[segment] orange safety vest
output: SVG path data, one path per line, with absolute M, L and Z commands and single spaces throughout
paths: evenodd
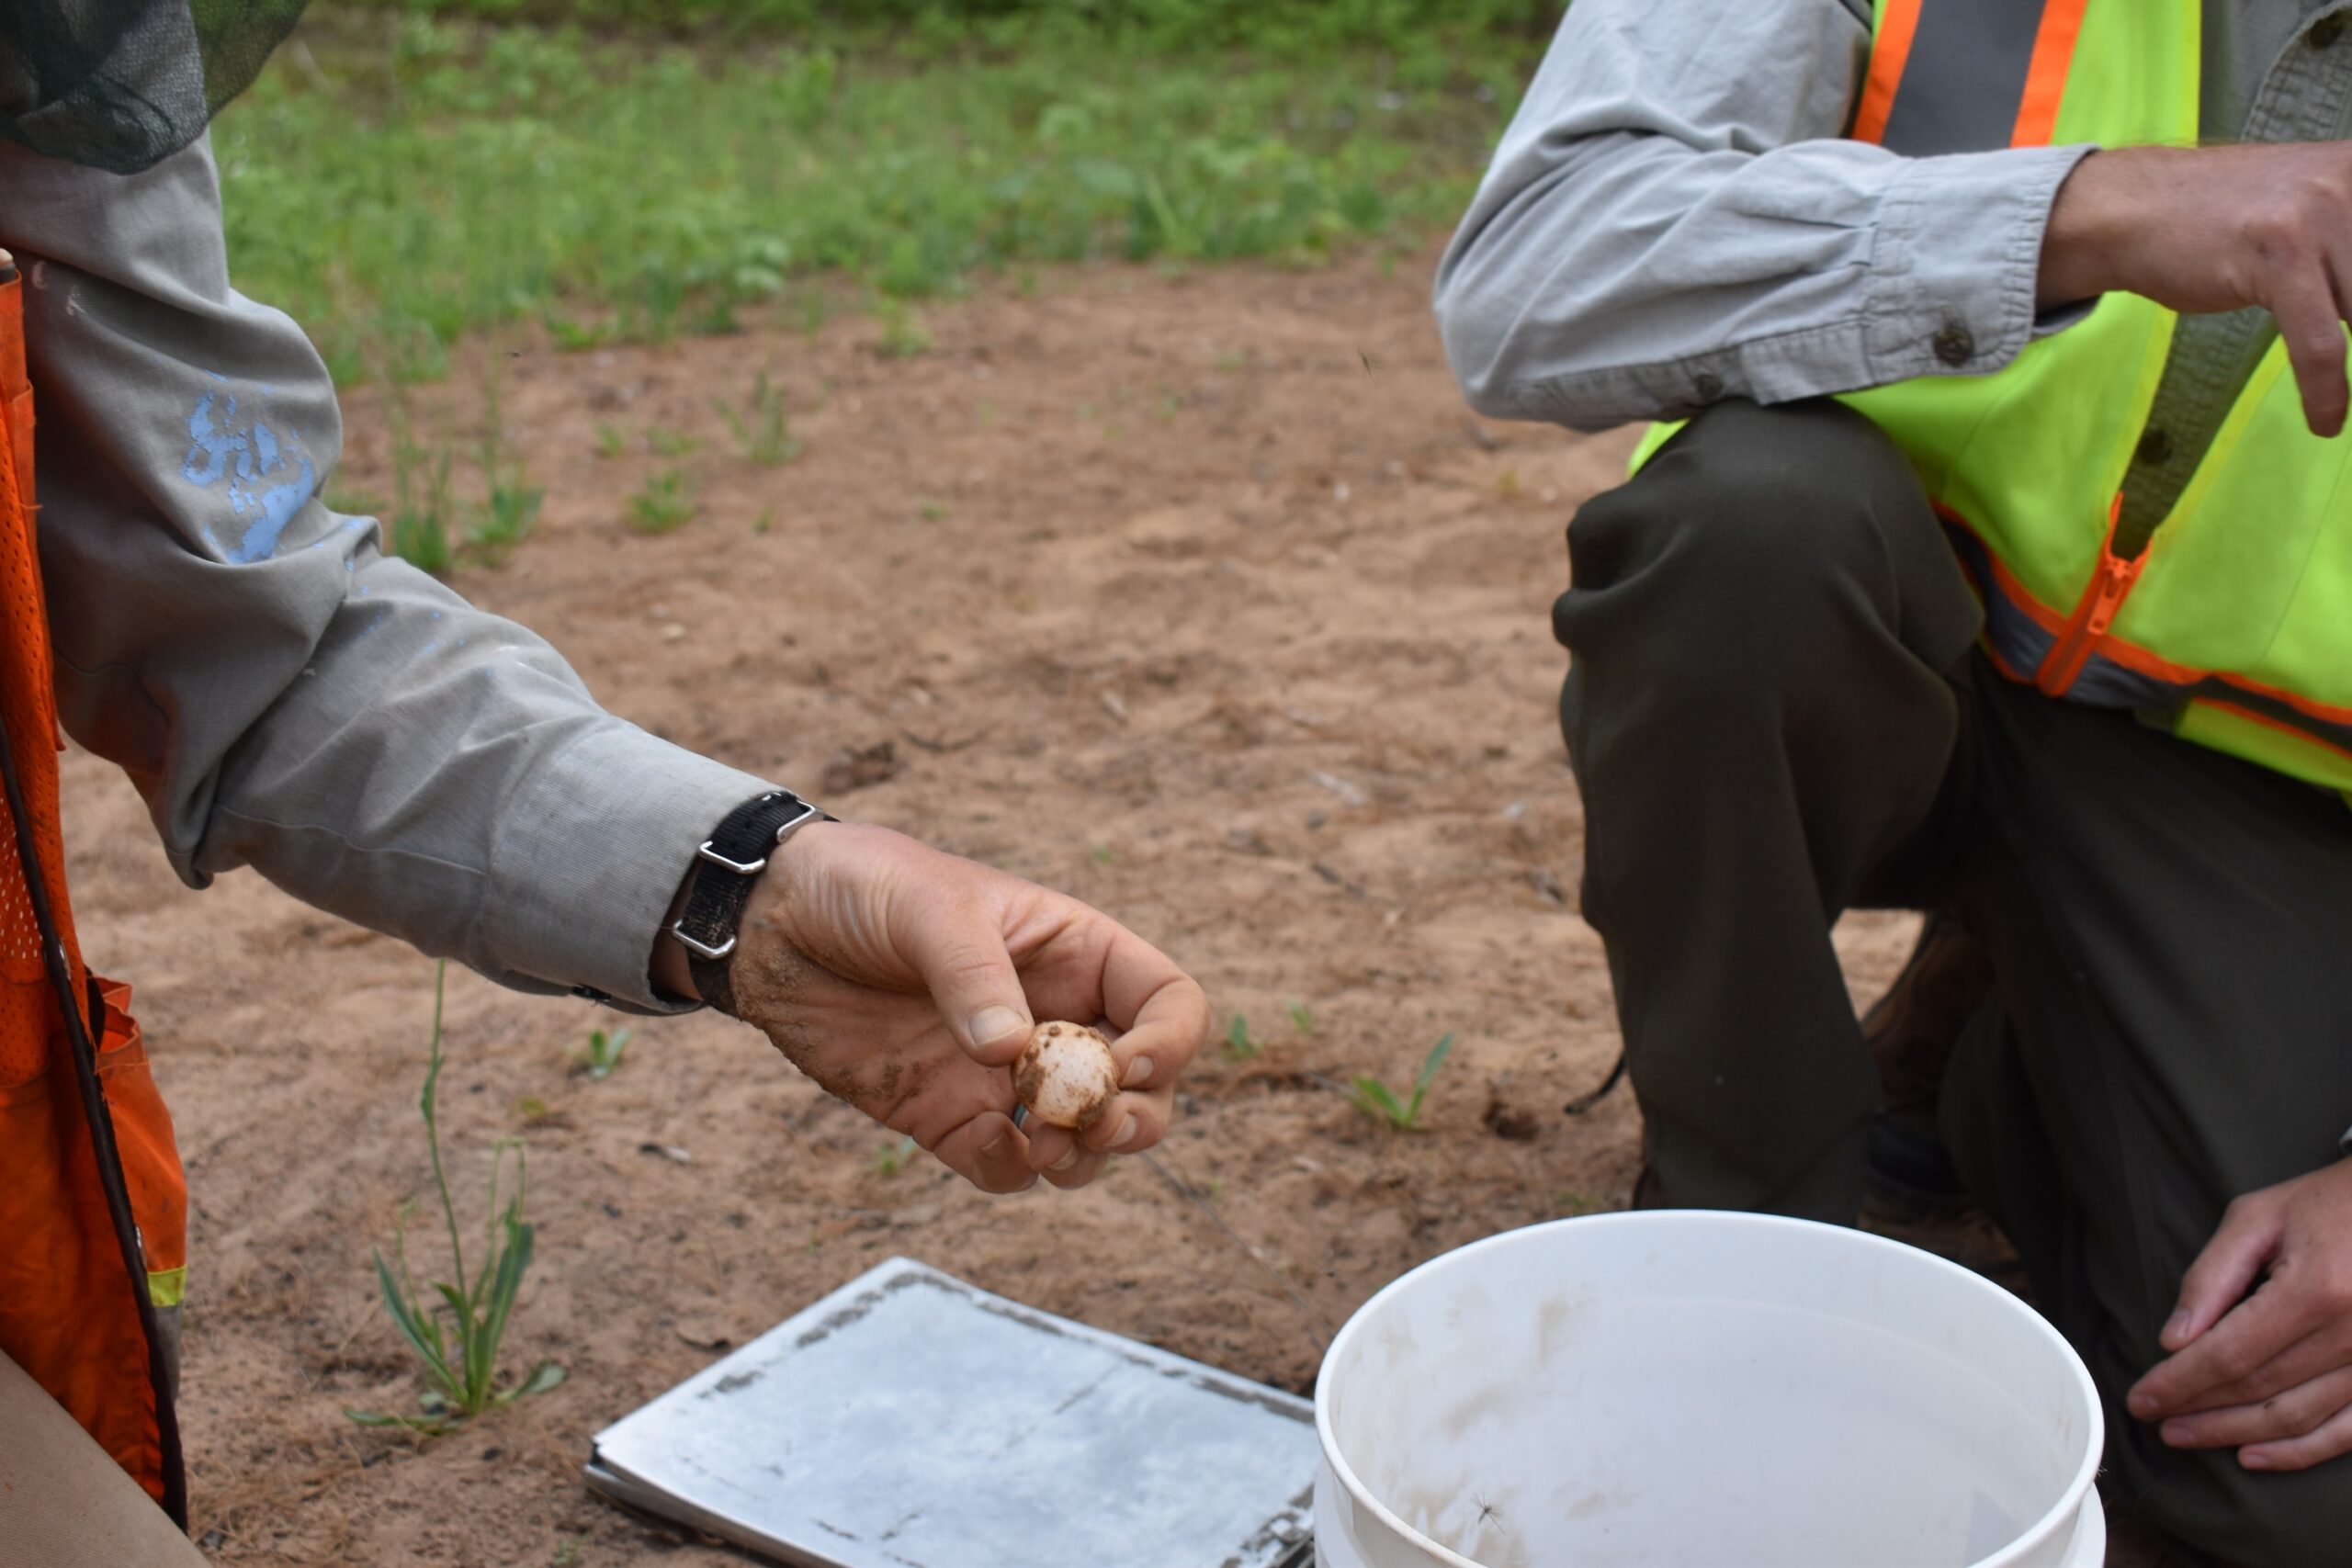
M 185 1275 L 186 1187 L 169 1119 L 153 1079 L 141 1035 L 126 1010 L 129 988 L 94 977 L 81 962 L 66 893 L 59 818 L 58 731 L 47 620 L 34 538 L 32 398 L 26 369 L 21 289 L 15 264 L 0 251 L 0 773 L 5 773 L 11 831 L 0 831 L 0 1348 L 45 1389 L 185 1528 L 185 1483 L 173 1398 L 175 1352 L 162 1314 L 175 1313 Z

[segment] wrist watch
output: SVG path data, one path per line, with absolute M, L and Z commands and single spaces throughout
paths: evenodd
M 670 930 L 687 953 L 689 973 L 704 1002 L 731 1016 L 736 1012 L 729 972 L 741 919 L 754 881 L 764 870 L 775 849 L 808 822 L 824 819 L 826 815 L 788 791 L 778 790 L 760 795 L 734 808 L 697 849 L 695 874 L 683 913 Z

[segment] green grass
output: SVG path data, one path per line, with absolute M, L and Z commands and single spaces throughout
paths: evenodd
M 1219 1045 L 1220 1054 L 1228 1062 L 1241 1062 L 1256 1058 L 1263 1052 L 1263 1043 L 1254 1035 L 1244 1014 L 1237 1010 L 1231 1015 L 1225 1036 Z
M 404 389 L 394 384 L 385 410 L 391 433 L 395 502 L 383 518 L 391 552 L 429 573 L 446 576 L 461 559 L 489 568 L 500 565 L 536 528 L 545 498 L 544 489 L 530 482 L 526 467 L 506 443 L 498 380 L 494 373 L 486 383 L 482 432 L 473 457 L 481 499 L 461 500 L 454 475 L 455 453 L 446 446 L 429 446 L 420 440 Z M 365 515 L 377 509 L 356 497 L 335 497 L 336 509 Z
M 419 1361 L 426 1382 L 417 1416 L 345 1410 L 348 1418 L 366 1426 L 397 1426 L 425 1432 L 441 1432 L 505 1404 L 558 1386 L 565 1374 L 560 1365 L 543 1359 L 517 1382 L 502 1387 L 498 1352 L 518 1291 L 532 1258 L 535 1228 L 522 1219 L 527 1178 L 520 1140 L 502 1138 L 493 1148 L 487 1207 L 490 1218 L 477 1268 L 469 1279 L 456 1204 L 445 1170 L 437 1119 L 437 1082 L 446 1060 L 442 1048 L 443 1000 L 447 962 L 436 965 L 435 1004 L 426 1072 L 420 1102 L 433 1176 L 448 1235 L 455 1281 L 429 1280 L 438 1303 L 429 1302 L 413 1280 L 406 1254 L 404 1224 L 395 1228 L 395 1264 L 388 1264 L 379 1249 L 374 1255 L 375 1273 L 385 1309 Z M 514 1186 L 502 1208 L 499 1179 L 510 1149 L 515 1156 Z
M 633 1038 L 633 1032 L 626 1027 L 608 1032 L 600 1028 L 590 1032 L 583 1048 L 571 1054 L 574 1068 L 599 1081 L 608 1077 L 617 1069 L 624 1053 Z
M 1353 1077 L 1350 1086 L 1350 1100 L 1363 1113 L 1398 1132 L 1413 1132 L 1422 1130 L 1421 1111 L 1429 1090 L 1454 1044 L 1456 1037 L 1450 1032 L 1434 1044 L 1410 1089 L 1409 1098 L 1369 1074 Z
M 641 489 L 629 498 L 629 526 L 646 536 L 671 533 L 692 519 L 700 508 L 693 479 L 680 469 L 662 470 L 650 476 Z
M 391 552 L 427 573 L 445 575 L 454 565 L 456 552 L 451 525 L 457 508 L 452 493 L 452 456 L 447 449 L 432 455 L 414 444 L 404 429 L 396 434 L 393 457 L 397 501 L 387 525 Z
M 505 323 L 543 321 L 560 345 L 733 330 L 742 310 L 778 299 L 804 323 L 823 319 L 827 291 L 894 303 L 953 292 L 972 274 L 1104 258 L 1317 258 L 1372 236 L 1414 243 L 1457 217 L 1528 67 L 1541 31 L 1490 27 L 1550 8 L 1513 0 L 1449 8 L 1432 0 L 1319 0 L 1254 7 L 1235 0 L 1046 0 L 968 18 L 935 6 L 859 6 L 860 22 L 814 21 L 800 0 L 591 0 L 585 5 L 475 0 L 401 12 L 331 6 L 215 128 L 233 268 L 242 288 L 301 319 L 343 381 L 379 370 L 404 378 L 439 377 L 462 335 Z M 571 16 L 612 24 L 669 23 L 652 32 L 488 25 L 463 18 Z M 899 304 L 884 352 L 922 352 L 921 322 Z
M 741 410 L 723 399 L 716 404 L 743 456 L 760 466 L 775 467 L 791 462 L 802 453 L 802 443 L 792 434 L 784 389 L 763 369 L 756 373 L 747 406 Z
M 499 20 L 574 21 L 687 36 L 743 38 L 855 19 L 892 26 L 933 45 L 1043 26 L 1113 33 L 1159 48 L 1251 44 L 1287 49 L 1386 43 L 1402 34 L 1548 29 L 1562 9 L 1561 0 L 371 0 L 382 8 Z

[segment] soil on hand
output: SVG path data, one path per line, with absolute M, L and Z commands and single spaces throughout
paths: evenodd
M 757 1034 L 715 1015 L 646 1021 L 608 1080 L 571 1074 L 570 1053 L 611 1016 L 451 974 L 442 1115 L 454 1180 L 477 1214 L 494 1138 L 526 1137 L 538 1252 L 507 1337 L 512 1366 L 562 1361 L 562 1386 L 432 1441 L 355 1427 L 341 1409 L 413 1410 L 417 1382 L 377 1299 L 368 1255 L 430 1184 L 416 1111 L 434 967 L 412 950 L 300 908 L 249 874 L 195 895 L 171 877 L 129 784 L 85 754 L 67 761 L 68 829 L 79 921 L 95 964 L 134 981 L 193 1190 L 184 1411 L 198 1537 L 221 1563 L 685 1564 L 741 1560 L 596 1501 L 577 1478 L 594 1431 L 881 1259 L 910 1254 L 1003 1294 L 1295 1391 L 1311 1386 L 1320 1330 L 1414 1263 L 1497 1230 L 1623 1202 L 1635 1170 L 1637 1122 L 1625 1091 L 1577 1119 L 1559 1109 L 1606 1074 L 1618 1045 L 1601 945 L 1576 912 L 1583 824 L 1554 718 L 1564 658 L 1547 631 L 1570 511 L 1622 474 L 1631 434 L 1590 438 L 1472 417 L 1444 367 L 1427 309 L 1427 256 L 1317 270 L 1084 271 L 928 311 L 929 353 L 892 357 L 870 319 L 578 355 L 500 344 L 413 397 L 424 433 L 474 451 L 484 367 L 499 359 L 506 438 L 548 495 L 541 527 L 502 568 L 461 570 L 461 590 L 549 636 L 609 705 L 660 733 L 869 818 L 1065 889 L 1114 913 L 1186 964 L 1243 1027 L 1190 1076 L 1163 1156 L 1306 1299 L 1305 1314 L 1211 1222 L 1132 1159 L 1082 1192 L 984 1198 L 802 1079 Z M 714 399 L 743 401 L 763 367 L 786 392 L 799 458 L 767 468 L 739 454 Z M 1343 1096 L 1357 1074 L 1405 1086 L 1444 1032 L 1460 1037 L 1412 1134 L 1377 1125 Z M 359 394 L 339 493 L 392 494 L 384 409 Z M 1858 987 L 1890 977 L 1915 927 L 1871 916 L 1839 933 Z M 672 533 L 635 532 L 628 498 L 675 469 L 698 510 Z M 435 1235 L 419 1227 L 411 1261 L 445 1268 Z

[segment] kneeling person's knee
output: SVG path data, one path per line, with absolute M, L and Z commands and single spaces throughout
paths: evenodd
M 1754 688 L 1801 676 L 1838 657 L 1859 617 L 1894 624 L 1902 620 L 1911 554 L 1927 571 L 1954 574 L 1953 592 L 1965 595 L 1910 465 L 1882 431 L 1839 404 L 1818 402 L 1771 408 L 1732 401 L 1701 414 L 1626 484 L 1582 507 L 1568 532 L 1573 586 L 1555 608 L 1555 632 L 1577 656 L 1638 663 L 1645 685 Z

